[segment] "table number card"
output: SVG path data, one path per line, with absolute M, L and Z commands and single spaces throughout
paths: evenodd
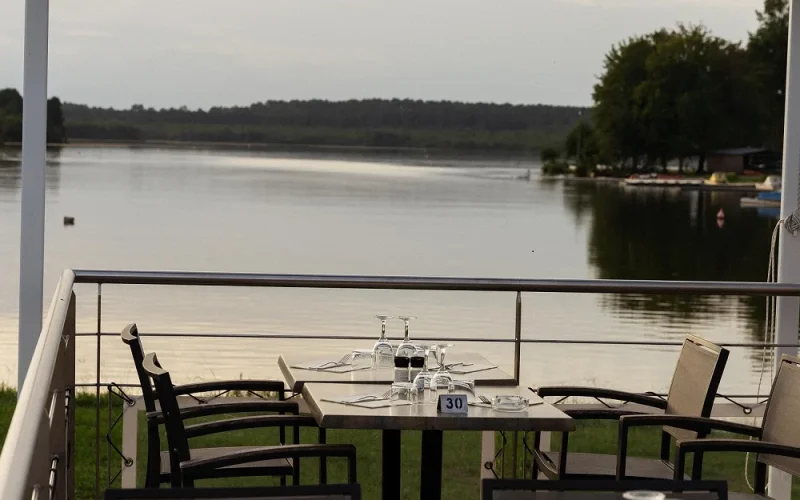
M 443 413 L 466 414 L 468 413 L 468 400 L 466 394 L 444 394 L 439 396 L 437 406 L 437 411 Z

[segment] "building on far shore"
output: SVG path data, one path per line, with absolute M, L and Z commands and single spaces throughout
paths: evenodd
M 746 170 L 771 170 L 779 167 L 780 159 L 780 154 L 765 148 L 757 148 L 747 147 L 741 148 L 724 149 L 711 152 L 707 156 L 707 168 L 708 172 L 724 172 L 741 174 Z

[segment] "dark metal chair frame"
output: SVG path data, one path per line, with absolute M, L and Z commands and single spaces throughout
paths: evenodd
M 224 391 L 243 391 L 253 393 L 257 391 L 276 392 L 280 401 L 265 400 L 261 401 L 218 401 L 211 403 L 195 397 L 200 404 L 192 407 L 181 408 L 180 413 L 184 419 L 217 415 L 253 412 L 298 415 L 299 407 L 296 402 L 286 401 L 286 389 L 283 382 L 266 380 L 223 380 L 174 386 L 173 391 L 176 396 L 191 395 L 198 393 Z M 130 349 L 139 382 L 146 411 L 150 417 L 147 421 L 147 460 L 145 486 L 154 488 L 161 484 L 170 482 L 170 473 L 162 473 L 159 427 L 163 422 L 157 409 L 157 395 L 148 376 L 143 367 L 145 353 L 136 324 L 129 324 L 121 331 L 121 339 Z M 285 444 L 285 427 L 280 426 L 280 443 Z M 320 429 L 319 443 L 325 443 L 326 439 L 325 431 Z
M 203 488 L 181 489 L 155 489 L 151 488 L 139 489 L 107 489 L 103 500 L 198 500 L 202 499 L 213 500 L 217 499 L 222 500 L 241 498 L 251 500 L 276 498 L 313 497 L 323 498 L 328 497 L 337 498 L 346 497 L 350 500 L 361 500 L 361 490 L 359 484 L 330 484 L 326 485 L 313 485 L 269 487 Z
M 211 478 L 230 477 L 263 476 L 287 476 L 287 470 L 280 467 L 273 471 L 267 470 L 259 462 L 279 459 L 286 460 L 295 485 L 299 484 L 300 473 L 299 458 L 320 458 L 320 482 L 327 482 L 326 462 L 328 458 L 345 458 L 348 463 L 348 483 L 357 483 L 356 464 L 356 448 L 351 444 L 295 444 L 250 448 L 240 451 L 227 452 L 216 456 L 192 459 L 189 438 L 237 430 L 257 428 L 293 427 L 294 443 L 299 443 L 299 427 L 318 427 L 313 417 L 304 415 L 281 415 L 249 416 L 209 422 L 184 427 L 184 417 L 178 404 L 169 372 L 162 368 L 155 353 L 149 353 L 143 361 L 144 372 L 152 379 L 160 405 L 160 411 L 166 430 L 170 461 L 170 482 L 172 487 L 194 487 L 194 480 Z M 157 411 L 147 417 L 156 417 Z
M 691 492 L 710 492 L 717 493 L 719 500 L 727 500 L 728 494 L 728 489 L 726 481 L 679 481 L 664 479 L 628 479 L 619 481 L 612 479 L 566 480 L 535 480 L 513 479 L 484 479 L 481 486 L 481 500 L 493 500 L 495 491 L 514 490 L 529 491 L 533 493 L 537 491 L 574 492 L 623 492 L 637 490 L 646 490 L 676 493 Z
M 620 451 L 617 477 L 623 477 L 625 472 L 627 438 L 630 427 L 666 425 L 705 434 L 715 430 L 739 434 L 758 439 L 699 439 L 679 440 L 676 445 L 676 453 L 674 475 L 676 479 L 682 479 L 688 453 L 696 454 L 711 452 L 747 452 L 757 454 L 756 461 L 754 492 L 758 497 L 766 494 L 767 466 L 773 466 L 795 476 L 800 476 L 800 416 L 800 357 L 783 355 L 772 386 L 761 427 L 757 427 L 714 419 L 673 415 L 646 415 L 621 417 L 619 426 Z M 796 388 L 796 394 L 783 394 L 778 388 Z
M 541 387 L 537 390 L 531 389 L 542 397 L 554 396 L 564 399 L 571 397 L 590 397 L 598 399 L 608 399 L 639 404 L 666 412 L 675 411 L 671 397 L 664 399 L 654 395 L 632 393 L 623 391 L 599 388 L 566 386 L 564 387 Z M 616 477 L 613 468 L 602 474 L 589 474 L 571 473 L 567 468 L 569 433 L 562 433 L 559 463 L 555 464 L 540 450 L 541 434 L 537 432 L 534 436 L 532 470 L 532 477 L 536 478 L 540 469 L 550 479 L 606 479 Z M 687 335 L 681 351 L 682 356 L 689 349 L 697 349 L 716 354 L 713 367 L 698 416 L 703 417 L 710 416 L 716 394 L 729 354 L 728 350 L 693 335 Z M 622 416 L 643 414 L 642 412 L 608 407 L 600 409 L 563 409 L 568 415 L 577 420 L 619 420 Z M 672 437 L 676 440 L 689 437 L 702 438 L 707 435 L 702 432 L 690 435 L 686 431 L 664 426 L 661 436 L 660 457 L 659 461 L 667 468 L 671 469 L 670 456 Z M 691 479 L 699 479 L 702 467 L 702 454 L 698 454 L 693 464 Z M 676 384 L 692 382 L 678 379 L 681 362 L 680 356 L 670 389 L 670 395 L 674 394 Z M 649 479 L 643 476 L 638 479 Z

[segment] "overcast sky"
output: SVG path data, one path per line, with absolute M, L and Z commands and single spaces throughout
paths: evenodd
M 192 108 L 249 103 L 269 99 L 399 97 L 454 100 L 585 105 L 591 103 L 591 89 L 602 67 L 603 56 L 612 44 L 627 36 L 684 23 L 704 23 L 717 35 L 733 40 L 744 40 L 756 26 L 755 12 L 764 1 L 760 0 L 78 0 L 51 0 L 50 76 L 49 92 L 66 100 L 104 106 L 127 107 L 135 103 L 157 107 L 186 105 Z M 24 0 L 1 0 L 0 5 L 0 87 L 22 87 Z

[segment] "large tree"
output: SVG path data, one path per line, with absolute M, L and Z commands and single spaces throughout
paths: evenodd
M 606 59 L 605 71 L 595 89 L 595 121 L 597 140 L 601 151 L 618 162 L 636 164 L 643 157 L 648 165 L 658 164 L 664 167 L 672 159 L 698 155 L 702 160 L 706 153 L 716 148 L 746 145 L 752 140 L 758 119 L 758 106 L 752 96 L 757 91 L 756 81 L 749 70 L 747 54 L 740 46 L 713 36 L 702 26 L 680 26 L 672 31 L 658 31 L 647 36 L 631 39 L 613 48 Z
M 604 63 L 604 72 L 595 86 L 593 96 L 595 104 L 593 118 L 598 145 L 603 155 L 622 163 L 630 163 L 635 170 L 640 159 L 646 152 L 645 142 L 646 131 L 642 124 L 640 106 L 636 99 L 636 90 L 647 78 L 647 60 L 655 49 L 654 34 L 629 39 L 613 47 L 606 56 Z
M 783 124 L 788 46 L 789 0 L 765 0 L 763 11 L 757 12 L 759 27 L 750 37 L 747 48 L 753 70 L 760 84 L 760 88 L 758 94 L 764 113 L 760 134 L 765 144 L 776 149 L 781 149 L 783 134 Z

